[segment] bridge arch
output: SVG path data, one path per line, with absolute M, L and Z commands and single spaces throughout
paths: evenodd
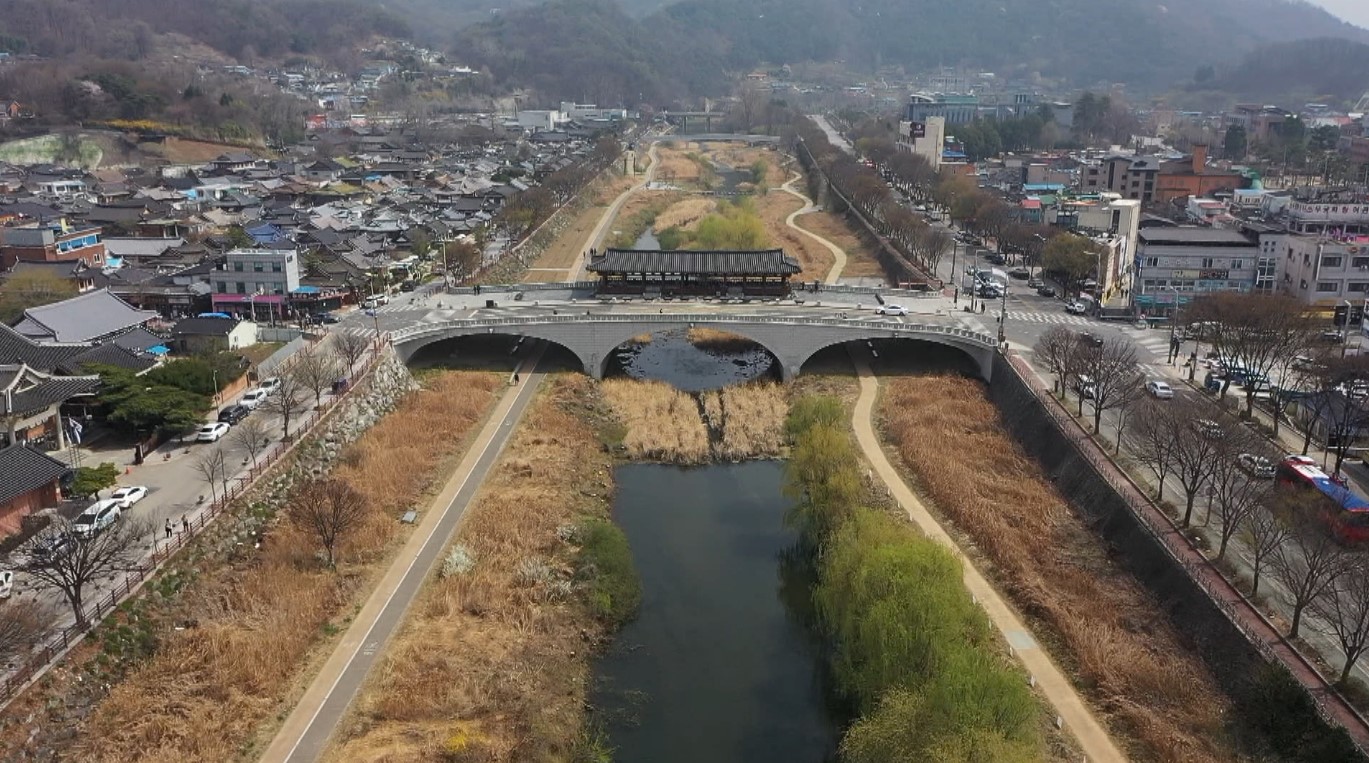
M 732 314 L 598 313 L 589 310 L 567 314 L 465 319 L 420 324 L 392 333 L 391 340 L 405 362 L 419 349 L 442 339 L 483 333 L 535 337 L 564 347 L 577 357 L 586 374 L 602 379 L 607 359 L 615 349 L 639 335 L 704 325 L 747 338 L 769 351 L 779 362 L 782 380 L 794 379 L 808 359 L 822 348 L 847 341 L 873 339 L 912 339 L 955 347 L 974 360 L 983 379 L 990 379 L 996 345 L 991 337 L 944 321 L 932 323 L 904 323 L 871 319 L 847 319 L 836 317 L 786 317 Z

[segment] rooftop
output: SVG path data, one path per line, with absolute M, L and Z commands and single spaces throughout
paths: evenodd
M 1254 242 L 1236 230 L 1186 226 L 1177 227 L 1160 227 L 1144 228 L 1139 231 L 1138 236 L 1143 244 L 1184 244 L 1230 246 L 1255 246 Z
M 587 268 L 590 272 L 680 274 L 749 275 L 792 275 L 800 272 L 801 268 L 796 259 L 785 254 L 782 249 L 738 251 L 648 250 L 610 249 L 593 258 Z

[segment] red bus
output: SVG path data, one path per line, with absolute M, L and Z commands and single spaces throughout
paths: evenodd
M 1310 457 L 1293 455 L 1285 457 L 1276 467 L 1275 478 L 1277 484 L 1303 489 L 1319 498 L 1315 503 L 1319 510 L 1319 516 L 1337 540 L 1346 543 L 1361 543 L 1369 540 L 1369 501 L 1322 471 Z

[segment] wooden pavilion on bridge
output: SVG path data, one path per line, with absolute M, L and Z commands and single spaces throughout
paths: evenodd
M 790 295 L 790 278 L 802 271 L 799 262 L 779 249 L 761 250 L 643 250 L 610 248 L 591 257 L 587 270 L 599 275 L 597 294 L 647 296 L 783 297 Z

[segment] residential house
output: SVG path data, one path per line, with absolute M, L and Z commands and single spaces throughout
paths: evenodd
M 157 317 L 156 313 L 136 309 L 106 289 L 98 289 L 58 302 L 25 310 L 24 317 L 13 327 L 16 332 L 38 343 L 54 343 L 91 342 L 111 337 L 143 326 Z
M 171 330 L 174 350 L 184 354 L 194 354 L 238 349 L 256 344 L 257 340 L 257 324 L 251 321 L 219 317 L 190 317 L 179 321 Z
M 1246 182 L 1245 176 L 1238 172 L 1217 170 L 1207 166 L 1208 146 L 1196 143 L 1188 160 L 1166 162 L 1162 165 L 1155 181 L 1154 202 L 1163 203 L 1185 197 L 1207 197 L 1219 191 L 1233 191 L 1244 186 Z
M 55 506 L 61 501 L 60 482 L 69 470 L 65 464 L 40 451 L 25 445 L 16 444 L 0 449 L 0 538 L 20 532 L 23 518 L 41 510 Z
M 0 229 L 0 269 L 7 270 L 20 260 L 35 262 L 80 261 L 89 267 L 102 268 L 105 264 L 105 248 L 101 238 L 101 228 L 97 226 L 71 226 L 64 218 L 54 223 L 40 223 Z
M 42 272 L 73 285 L 77 293 L 84 293 L 96 287 L 96 280 L 100 273 L 98 269 L 90 268 L 80 261 L 35 262 L 21 261 L 15 263 L 5 278 L 31 273 Z

